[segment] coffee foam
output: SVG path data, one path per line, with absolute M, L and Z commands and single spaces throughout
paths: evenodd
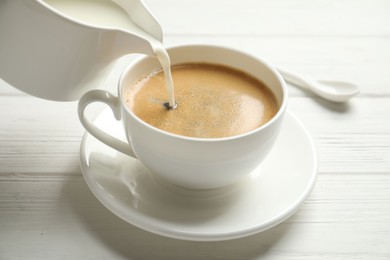
M 275 96 L 262 82 L 242 72 L 222 66 L 207 64 L 186 64 L 172 67 L 172 74 L 175 87 L 175 95 L 178 108 L 173 110 L 167 110 L 163 105 L 168 100 L 165 84 L 165 79 L 162 71 L 155 72 L 126 89 L 124 96 L 127 106 L 141 119 L 151 125 L 166 131 L 177 134 L 187 136 L 205 138 L 225 137 L 237 135 L 248 132 L 257 128 L 267 122 L 276 114 L 278 106 Z

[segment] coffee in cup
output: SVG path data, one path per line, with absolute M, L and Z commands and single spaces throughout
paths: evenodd
M 216 138 L 234 136 L 254 130 L 269 121 L 276 113 L 278 109 L 278 104 L 275 96 L 269 88 L 259 80 L 244 72 L 225 66 L 206 63 L 189 63 L 172 66 L 171 70 L 175 87 L 175 96 L 177 104 L 177 109 L 167 109 L 165 105 L 167 97 L 164 72 L 161 70 L 153 72 L 124 90 L 124 98 L 126 105 L 134 114 L 147 123 L 162 130 L 172 133 L 191 137 L 204 138 Z

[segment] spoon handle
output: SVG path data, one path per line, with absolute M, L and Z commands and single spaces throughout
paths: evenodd
M 300 76 L 289 71 L 279 68 L 277 68 L 277 69 L 284 79 L 286 81 L 292 84 L 308 89 L 310 89 L 310 84 L 307 79 Z

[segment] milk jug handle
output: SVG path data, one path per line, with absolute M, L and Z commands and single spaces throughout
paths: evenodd
M 109 106 L 113 113 L 116 120 L 121 120 L 121 107 L 119 98 L 113 95 L 107 91 L 101 90 L 91 90 L 83 95 L 80 100 L 78 104 L 78 112 L 79 118 L 82 124 L 87 131 L 93 136 L 105 144 L 123 153 L 132 157 L 136 158 L 136 157 L 130 145 L 126 142 L 122 141 L 99 128 L 87 117 L 85 111 L 88 106 L 92 103 L 96 102 L 100 102 L 105 104 Z

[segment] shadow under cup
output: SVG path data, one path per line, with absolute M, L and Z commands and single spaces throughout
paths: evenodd
M 209 63 L 227 66 L 247 73 L 261 81 L 274 93 L 279 105 L 278 111 L 272 119 L 262 126 L 252 131 L 236 136 L 220 138 L 196 138 L 182 136 L 163 131 L 146 123 L 133 114 L 126 106 L 123 98 L 125 89 L 152 72 L 162 68 L 157 59 L 150 57 L 144 57 L 137 60 L 129 66 L 120 79 L 118 92 L 121 100 L 121 115 L 127 138 L 137 158 L 154 174 L 171 183 L 182 187 L 196 189 L 209 189 L 223 187 L 234 183 L 257 168 L 270 150 L 279 132 L 287 104 L 287 89 L 284 81 L 277 71 L 265 61 L 254 56 L 232 49 L 224 47 L 207 45 L 182 45 L 168 48 L 167 50 L 171 60 L 171 65 L 186 63 Z

